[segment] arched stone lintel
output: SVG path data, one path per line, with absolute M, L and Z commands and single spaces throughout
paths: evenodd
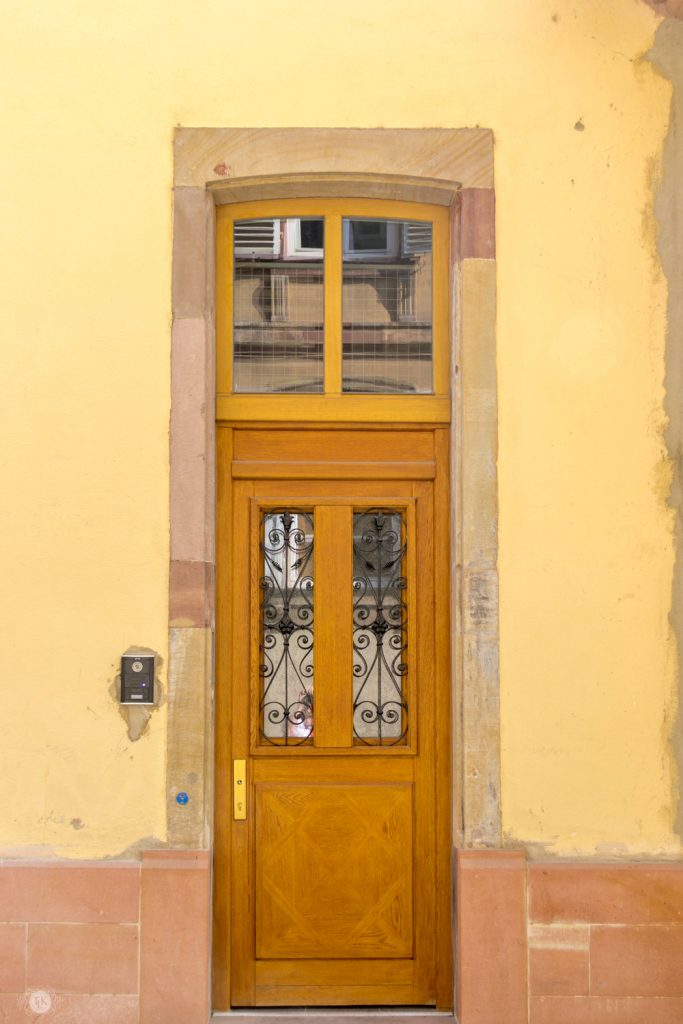
M 461 185 L 459 181 L 403 175 L 381 174 L 338 174 L 323 172 L 309 174 L 302 173 L 285 175 L 251 176 L 226 180 L 221 179 L 209 182 L 207 187 L 217 205 L 256 200 L 295 198 L 349 198 L 386 199 L 449 206 L 453 205 Z

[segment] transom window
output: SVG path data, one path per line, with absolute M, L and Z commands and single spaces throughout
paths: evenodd
M 227 417 L 241 418 L 247 396 L 252 396 L 251 416 L 284 411 L 283 400 L 297 401 L 303 418 L 321 418 L 320 400 L 333 398 L 346 404 L 333 418 L 353 418 L 359 400 L 372 396 L 394 398 L 386 418 L 424 419 L 427 400 L 443 399 L 427 419 L 447 418 L 448 343 L 447 282 L 448 209 L 401 202 L 339 199 L 259 202 L 227 205 L 218 209 L 217 252 L 217 323 L 219 404 Z

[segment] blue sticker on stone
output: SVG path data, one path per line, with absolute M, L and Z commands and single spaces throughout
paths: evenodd
M 189 796 L 186 792 L 182 791 L 177 794 L 176 799 L 177 804 L 186 805 L 189 801 Z

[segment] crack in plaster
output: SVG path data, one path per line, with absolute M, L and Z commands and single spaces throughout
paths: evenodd
M 681 518 L 683 499 L 683 185 L 683 40 L 683 22 L 668 19 L 660 24 L 656 32 L 654 43 L 647 57 L 653 67 L 672 83 L 672 93 L 669 126 L 664 145 L 660 183 L 654 202 L 654 212 L 658 227 L 657 246 L 663 272 L 668 284 L 666 349 L 665 354 L 665 411 L 668 421 L 665 434 L 665 441 L 673 473 L 668 498 L 668 505 L 675 510 L 675 558 L 670 619 L 679 652 L 683 650 L 683 524 Z M 683 775 L 683 684 L 678 662 L 678 714 L 672 731 L 671 742 L 678 770 L 677 812 L 674 827 L 679 836 L 683 835 L 683 803 L 680 792 L 680 779 Z

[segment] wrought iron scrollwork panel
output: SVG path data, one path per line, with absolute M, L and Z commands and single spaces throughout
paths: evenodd
M 406 742 L 408 726 L 408 709 L 403 680 L 407 674 L 407 626 L 406 579 L 403 573 L 406 551 L 404 516 L 399 510 L 370 509 L 354 513 L 353 649 L 354 703 L 354 742 L 372 745 L 392 745 Z
M 261 541 L 260 664 L 259 668 L 261 680 L 260 725 L 262 739 L 273 744 L 297 745 L 307 742 L 313 735 L 314 610 L 313 605 L 314 567 L 312 515 L 306 511 L 285 509 L 268 511 L 263 514 L 261 526 Z

